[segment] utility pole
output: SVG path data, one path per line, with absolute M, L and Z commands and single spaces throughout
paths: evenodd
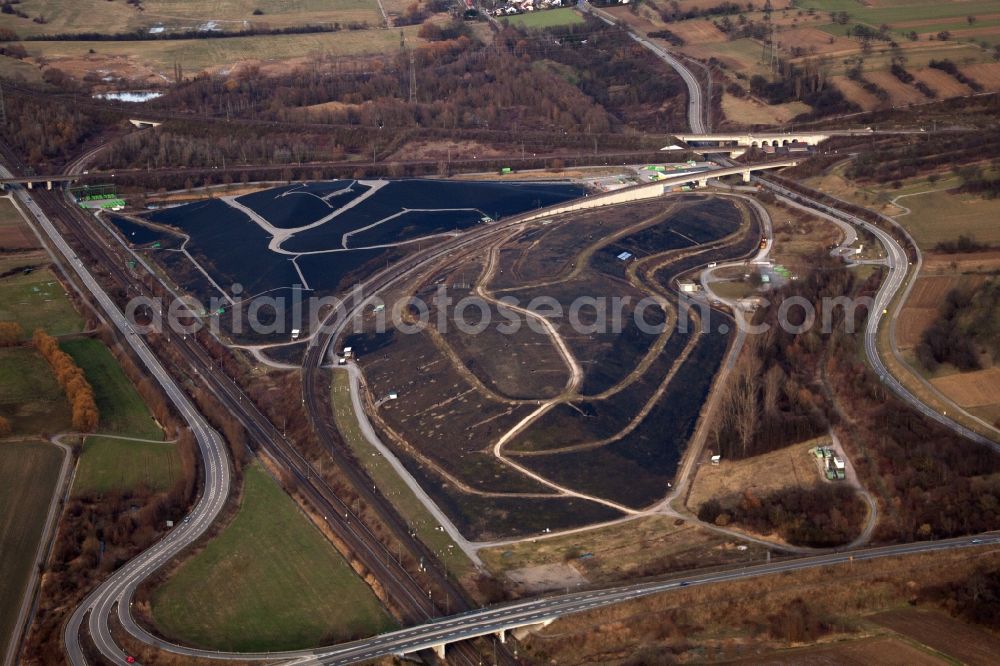
M 775 40 L 775 27 L 773 23 L 771 23 L 770 39 L 771 45 L 771 64 L 772 74 L 776 73 L 777 69 L 777 60 Z
M 409 103 L 416 103 L 416 81 L 415 70 L 414 55 L 412 50 L 408 52 L 409 58 L 410 77 L 409 86 Z
M 7 125 L 7 120 L 5 102 L 3 95 L 2 84 L 0 84 L 0 125 Z

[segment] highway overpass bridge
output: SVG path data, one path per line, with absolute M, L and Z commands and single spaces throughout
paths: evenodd
M 44 184 L 48 190 L 52 189 L 54 183 L 60 184 L 73 182 L 78 179 L 78 176 L 72 175 L 41 175 L 35 176 L 0 178 L 0 188 L 5 190 L 11 185 L 23 185 L 32 190 L 35 185 L 40 185 Z
M 676 137 L 693 148 L 701 148 L 708 147 L 717 152 L 729 152 L 734 157 L 741 155 L 750 148 L 763 147 L 786 147 L 792 145 L 814 146 L 832 137 L 833 133 L 817 133 L 807 132 L 785 133 L 770 132 L 750 133 L 735 132 L 733 133 L 708 133 L 678 134 Z
M 541 627 L 561 617 L 690 586 L 706 585 L 834 565 L 857 564 L 884 558 L 998 545 L 1000 541 L 1000 534 L 993 532 L 979 535 L 935 541 L 921 542 L 829 553 L 799 558 L 776 560 L 723 571 L 691 573 L 671 580 L 655 581 L 525 600 L 474 610 L 342 645 L 295 653 L 271 653 L 254 657 L 287 658 L 286 666 L 329 666 L 367 661 L 390 655 L 401 656 L 432 648 L 441 657 L 447 645 L 479 636 L 495 635 L 502 641 L 507 632 L 518 628 Z M 190 649 L 190 656 L 212 656 L 210 652 Z M 230 653 L 213 656 L 239 659 L 244 654 Z
M 756 171 L 789 167 L 797 165 L 799 160 L 788 159 L 708 170 L 664 179 L 644 184 L 582 198 L 566 204 L 553 206 L 522 217 L 524 221 L 539 219 L 570 212 L 658 197 L 681 187 L 692 185 L 706 188 L 708 181 L 731 175 L 741 175 L 745 183 L 749 182 L 751 173 Z

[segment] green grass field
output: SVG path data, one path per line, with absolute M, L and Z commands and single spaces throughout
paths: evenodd
M 70 429 L 70 409 L 67 401 L 56 381 L 47 362 L 30 347 L 0 349 L 0 414 L 10 420 L 15 435 L 22 435 L 59 432 Z
M 1000 216 L 1000 200 L 988 200 L 969 194 L 951 194 L 945 191 L 939 191 L 905 197 L 899 203 L 911 208 L 911 214 L 897 218 L 899 222 L 910 231 L 921 248 L 929 249 L 941 241 L 956 240 L 959 235 L 971 235 L 981 242 L 1000 245 L 1000 224 L 996 224 Z
M 318 55 L 371 55 L 399 51 L 399 29 L 405 33 L 407 44 L 413 47 L 425 42 L 417 36 L 419 25 L 392 30 L 375 29 L 326 33 L 257 36 L 215 39 L 128 41 L 33 41 L 23 42 L 30 55 L 48 60 L 63 58 L 82 59 L 93 63 L 96 68 L 102 57 L 124 59 L 147 66 L 164 75 L 171 74 L 175 63 L 180 63 L 187 75 L 245 60 L 281 60 Z
M 541 28 L 579 24 L 585 23 L 583 16 L 572 8 L 565 7 L 556 9 L 530 12 L 512 16 L 505 19 L 510 25 L 532 28 Z
M 335 372 L 333 381 L 332 400 L 336 425 L 356 458 L 383 493 L 388 497 L 407 523 L 415 529 L 419 538 L 437 554 L 447 569 L 458 578 L 470 571 L 472 563 L 444 531 L 437 529 L 440 525 L 399 476 L 390 464 L 365 438 L 356 419 L 351 402 L 347 372 Z
M 951 193 L 947 190 L 960 186 L 961 182 L 958 177 L 946 177 L 931 183 L 925 178 L 915 178 L 902 181 L 901 187 L 893 188 L 888 184 L 859 184 L 841 180 L 848 163 L 843 162 L 833 166 L 827 177 L 815 177 L 805 181 L 810 185 L 863 205 L 876 208 L 885 203 L 898 198 L 897 208 L 886 209 L 886 213 L 895 216 L 898 222 L 909 231 L 922 249 L 929 250 L 941 241 L 956 241 L 960 235 L 971 235 L 983 243 L 1000 245 L 1000 226 L 995 223 L 1000 217 L 1000 200 L 991 200 L 965 193 Z M 910 209 L 908 215 L 902 208 Z
M 0 14 L 0 26 L 12 29 L 22 35 L 99 32 L 115 34 L 162 25 L 170 29 L 194 29 L 213 20 L 218 30 L 241 30 L 249 23 L 274 27 L 328 23 L 366 22 L 372 25 L 380 25 L 381 17 L 375 0 L 218 0 L 211 2 L 200 2 L 196 0 L 142 0 L 142 12 L 120 0 L 21 0 L 17 8 L 29 15 L 28 20 L 9 14 Z M 46 24 L 34 23 L 33 18 L 45 16 Z M 254 9 L 261 9 L 265 14 L 253 15 Z
M 395 625 L 371 591 L 274 481 L 257 464 L 246 469 L 243 502 L 233 522 L 202 551 L 183 564 L 153 595 L 152 614 L 159 629 L 171 638 L 214 649 L 246 651 L 278 650 L 309 647 L 382 632 Z
M 42 443 L 17 442 L 0 444 L 0 654 L 4 653 L 12 632 L 43 527 L 49 504 L 55 489 L 63 456 L 62 450 L 53 445 Z
M 15 249 L 19 251 L 0 254 L 0 274 L 12 272 L 5 277 L 0 277 L 0 321 L 15 321 L 22 325 L 27 340 L 35 328 L 43 328 L 53 335 L 60 335 L 82 331 L 83 321 L 65 295 L 65 290 L 52 271 L 47 268 L 35 269 L 26 274 L 20 269 L 49 264 L 49 258 L 41 249 L 37 238 L 28 226 L 24 218 L 8 198 L 0 198 L 0 249 Z
M 85 373 L 95 392 L 95 396 L 100 415 L 99 430 L 143 439 L 162 439 L 162 431 L 152 418 L 147 407 L 108 349 L 100 341 L 92 339 L 81 339 L 64 342 L 61 348 L 72 356 Z
M 36 270 L 26 275 L 19 273 L 0 279 L 0 321 L 15 321 L 20 323 L 25 332 L 25 337 L 29 338 L 34 328 L 42 328 L 53 335 L 60 335 L 82 331 L 83 321 L 65 295 L 65 289 L 48 268 Z
M 761 48 L 760 44 L 748 38 L 741 38 L 733 40 L 706 45 L 714 53 L 723 58 L 731 59 L 736 70 L 749 77 L 758 74 L 765 76 L 770 76 L 769 68 L 761 62 Z
M 0 237 L 16 229 L 16 234 L 30 241 L 30 246 L 35 248 L 38 244 L 37 239 L 27 225 L 24 218 L 15 206 L 12 200 L 7 197 L 0 197 Z
M 174 443 L 158 443 L 91 436 L 86 439 L 79 461 L 73 485 L 74 495 L 132 489 L 144 485 L 154 491 L 168 491 L 181 475 L 180 466 Z
M 878 7 L 867 6 L 856 0 L 801 0 L 796 4 L 803 9 L 811 8 L 820 11 L 846 11 L 854 22 L 863 22 L 876 26 L 885 23 L 891 25 L 898 22 L 937 19 L 960 18 L 964 21 L 965 17 L 971 15 L 994 13 L 999 12 L 997 0 L 963 0 L 959 1 L 935 0 L 899 0 L 891 2 L 880 0 Z M 924 31 L 917 28 L 918 33 Z

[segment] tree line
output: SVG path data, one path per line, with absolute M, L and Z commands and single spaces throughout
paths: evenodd
M 940 134 L 926 134 L 896 137 L 881 144 L 878 151 L 862 150 L 856 154 L 847 171 L 847 177 L 856 180 L 867 180 L 881 183 L 915 177 L 919 174 L 981 161 L 1000 153 L 1000 128 L 987 126 L 971 131 L 959 131 Z
M 956 170 L 957 175 L 961 178 L 962 182 L 959 191 L 977 194 L 989 199 L 994 199 L 1000 197 L 1000 177 L 988 176 L 979 165 L 972 165 Z
M 850 486 L 823 483 L 813 488 L 789 487 L 759 495 L 750 491 L 710 499 L 699 507 L 698 516 L 700 520 L 722 526 L 736 523 L 762 535 L 777 533 L 790 544 L 813 547 L 829 547 L 847 544 L 859 535 L 867 507 Z
M 42 666 L 63 661 L 65 657 L 61 637 L 63 623 L 87 593 L 114 571 L 160 539 L 166 531 L 166 520 L 179 522 L 187 511 L 194 496 L 197 455 L 195 439 L 189 430 L 182 430 L 175 445 L 184 474 L 168 492 L 155 492 L 144 486 L 107 491 L 101 494 L 88 493 L 71 496 L 66 502 L 51 555 L 42 578 L 37 611 L 25 645 L 23 663 Z
M 975 92 L 982 92 L 983 86 L 973 79 L 963 74 L 953 62 L 947 59 L 936 60 L 932 59 L 929 63 L 929 67 L 943 71 L 947 73 L 961 83 L 966 85 Z
M 864 486 L 880 496 L 882 508 L 876 538 L 882 540 L 906 541 L 936 539 L 982 532 L 1000 528 L 1000 457 L 989 448 L 971 442 L 915 411 L 892 394 L 864 362 L 863 335 L 857 334 L 834 336 L 826 353 L 825 370 L 831 399 L 848 418 L 840 420 L 841 438 Z
M 74 104 L 72 100 L 55 96 L 44 98 L 11 93 L 5 84 L 4 88 L 6 123 L 0 125 L 0 138 L 21 156 L 26 163 L 40 171 L 45 170 L 64 163 L 79 151 L 87 140 L 100 134 L 120 121 L 119 115 L 111 110 L 103 111 L 98 108 Z
M 271 77 L 252 66 L 228 77 L 201 75 L 175 85 L 161 98 L 147 102 L 148 107 L 222 117 L 289 122 L 300 127 L 241 127 L 235 122 L 222 128 L 196 121 L 172 120 L 160 128 L 116 141 L 99 159 L 107 167 L 205 166 L 221 168 L 230 163 L 298 164 L 310 161 L 335 161 L 355 155 L 373 154 L 381 160 L 414 139 L 452 139 L 458 130 L 464 139 L 521 149 L 528 158 L 546 146 L 581 148 L 595 153 L 612 142 L 617 149 L 644 142 L 625 128 L 667 127 L 683 120 L 685 89 L 675 73 L 658 60 L 649 58 L 621 29 L 592 21 L 581 27 L 557 29 L 545 34 L 505 27 L 490 45 L 482 44 L 464 30 L 455 37 L 448 25 L 437 30 L 440 40 L 392 55 L 358 61 L 349 67 L 321 62 Z M 6 89 L 8 124 L 0 130 L 5 141 L 37 169 L 49 169 L 64 162 L 92 138 L 122 125 L 122 110 L 88 99 L 82 104 L 67 96 L 40 97 Z M 72 90 L 81 86 L 51 66 L 44 73 L 52 86 Z M 414 100 L 410 101 L 410 54 L 417 77 Z
M 0 322 L 0 347 L 8 347 L 18 345 L 23 337 L 23 330 L 20 324 L 16 322 Z
M 255 36 L 324 33 L 338 32 L 343 29 L 354 30 L 368 29 L 368 24 L 363 22 L 352 22 L 344 24 L 337 23 L 309 24 L 274 28 L 263 25 L 253 25 L 239 30 L 225 31 L 189 30 L 152 32 L 144 28 L 121 33 L 83 32 L 29 35 L 23 38 L 24 41 L 152 41 L 206 39 L 216 39 Z
M 1000 630 L 1000 571 L 990 568 L 986 565 L 979 565 L 971 575 L 962 580 L 941 584 L 926 585 L 921 591 L 922 595 L 943 605 L 954 616 L 959 616 L 967 621 L 982 625 L 994 631 Z
M 993 360 L 1000 359 L 1000 281 L 989 280 L 972 289 L 954 289 L 947 294 L 939 310 L 939 316 L 924 332 L 915 350 L 918 359 L 924 367 L 933 372 L 939 365 L 948 363 L 965 372 L 983 368 L 982 356 L 987 355 Z
M 41 329 L 36 329 L 32 337 L 34 346 L 50 365 L 57 381 L 70 402 L 73 428 L 81 432 L 92 432 L 96 430 L 99 419 L 99 413 L 94 396 L 94 392 L 83 371 L 70 355 L 60 349 L 57 340 Z
M 152 491 L 146 486 L 110 490 L 100 494 L 88 493 L 71 496 L 65 505 L 57 532 L 52 555 L 44 572 L 36 615 L 25 646 L 24 663 L 41 665 L 60 662 L 64 657 L 60 634 L 66 618 L 90 590 L 112 572 L 164 536 L 167 520 L 180 521 L 196 496 L 199 464 L 196 439 L 171 409 L 162 392 L 115 341 L 113 334 L 105 327 L 97 334 L 110 349 L 156 419 L 170 436 L 176 439 L 174 446 L 179 460 L 180 474 L 174 486 L 163 492 Z M 78 441 L 73 447 L 75 454 L 79 454 L 81 445 Z
M 731 1 L 723 1 L 716 5 L 700 8 L 696 6 L 682 7 L 677 0 L 672 0 L 671 2 L 656 6 L 656 10 L 663 22 L 667 23 L 688 20 L 708 16 L 728 16 L 740 14 L 745 11 L 754 11 L 754 3 L 739 4 Z M 766 0 L 766 6 L 765 11 L 770 11 L 770 1 Z
M 634 105 L 656 102 L 658 107 L 684 92 L 674 72 L 645 54 L 621 29 L 592 20 L 582 27 L 554 28 L 542 35 L 505 26 L 488 46 L 463 30 L 458 35 L 375 60 L 362 71 L 326 73 L 319 68 L 301 68 L 284 76 L 266 77 L 252 67 L 232 78 L 200 76 L 179 86 L 150 104 L 164 108 L 284 120 L 300 120 L 300 107 L 329 104 L 309 117 L 318 121 L 384 129 L 383 134 L 398 132 L 401 128 L 486 129 L 516 132 L 520 129 L 588 134 L 606 132 L 649 116 L 630 117 Z M 410 53 L 416 70 L 416 103 L 409 102 Z M 539 61 L 560 63 L 558 68 L 539 66 Z M 450 37 L 450 26 L 443 26 L 440 35 Z
M 769 326 L 765 334 L 748 336 L 745 350 L 741 355 L 722 394 L 720 416 L 714 423 L 710 435 L 717 451 L 727 459 L 738 459 L 757 455 L 824 434 L 829 428 L 831 420 L 817 384 L 821 366 L 821 351 L 833 334 L 821 332 L 819 322 L 801 334 L 790 332 L 779 320 L 778 312 L 786 299 L 804 299 L 813 305 L 815 313 L 823 312 L 822 299 L 853 293 L 859 289 L 853 274 L 835 260 L 824 254 L 811 258 L 816 269 L 769 296 L 772 305 L 758 313 L 753 323 Z M 831 319 L 831 330 L 843 326 L 848 313 L 838 308 Z M 801 310 L 789 309 L 789 322 L 795 327 L 803 322 L 795 320 Z M 854 312 L 856 318 L 864 312 Z
M 773 328 L 743 352 L 758 359 L 738 362 L 748 366 L 735 368 L 722 397 L 722 415 L 709 438 L 726 458 L 740 458 L 772 450 L 836 428 L 863 485 L 880 498 L 881 509 L 876 539 L 909 541 L 972 534 L 1000 528 L 1000 456 L 987 448 L 968 441 L 917 412 L 891 394 L 866 364 L 863 342 L 865 308 L 854 311 L 853 329 L 845 326 L 847 312 L 840 310 L 828 335 L 813 331 L 794 336 Z M 873 295 L 882 279 L 880 272 L 859 283 L 849 271 L 828 265 L 826 257 L 813 260 L 818 269 L 770 296 L 773 305 L 758 314 L 755 323 L 772 321 L 781 302 L 793 293 L 811 300 L 823 295 L 845 295 L 855 298 Z M 983 311 L 995 316 L 999 308 L 983 301 Z M 781 424 L 788 426 L 768 427 L 768 422 Z
M 779 60 L 779 77 L 772 82 L 760 74 L 753 75 L 749 80 L 751 92 L 771 104 L 779 104 L 794 101 L 801 101 L 812 107 L 811 111 L 799 115 L 794 120 L 801 121 L 809 120 L 828 115 L 849 113 L 861 110 L 856 104 L 846 99 L 838 88 L 829 83 L 825 66 L 817 60 L 807 60 L 801 66 Z

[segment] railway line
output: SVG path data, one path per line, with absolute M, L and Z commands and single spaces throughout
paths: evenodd
M 336 536 L 380 583 L 406 623 L 418 623 L 444 614 L 427 593 L 429 584 L 440 589 L 438 600 L 456 609 L 468 608 L 470 604 L 443 572 L 432 567 L 424 573 L 430 582 L 421 582 L 399 562 L 396 557 L 321 477 L 256 407 L 236 383 L 217 368 L 215 362 L 193 336 L 174 336 L 171 343 L 212 393 L 242 424 L 255 444 L 268 453 L 295 481 L 298 488 Z M 88 627 L 100 651 L 107 659 L 120 660 L 123 654 L 114 644 L 106 614 L 117 604 L 118 619 L 129 633 L 147 644 L 190 656 L 211 656 L 211 651 L 192 650 L 172 644 L 153 635 L 135 621 L 128 606 L 142 579 L 170 560 L 158 558 L 136 569 L 145 576 L 126 585 L 101 585 L 99 599 L 84 606 L 93 609 Z M 107 239 L 96 240 L 84 216 L 56 192 L 36 195 L 70 230 L 75 240 L 105 268 L 116 283 L 135 288 L 138 295 L 153 296 L 123 268 L 124 262 L 113 252 Z M 478 663 L 478 654 L 472 649 L 460 648 L 456 654 L 465 663 Z M 403 521 L 399 520 L 394 533 L 413 541 Z M 82 623 L 73 623 L 67 633 L 67 643 L 76 642 L 70 637 Z M 213 480 L 204 490 L 210 494 L 217 490 L 218 483 Z M 348 476 L 365 489 L 370 485 L 355 475 Z M 405 543 L 420 556 L 428 557 L 430 553 Z M 150 560 L 152 555 L 145 553 L 135 560 Z M 247 658 L 268 658 L 267 654 L 243 656 Z M 348 462 L 341 456 L 336 456 L 340 465 Z M 215 518 L 205 517 L 206 526 Z
M 970 537 L 951 541 L 856 551 L 658 583 L 622 586 L 606 590 L 544 598 L 505 606 L 477 609 L 441 569 L 432 565 L 421 579 L 399 564 L 393 554 L 254 405 L 235 381 L 222 373 L 195 336 L 173 336 L 172 345 L 210 391 L 244 425 L 252 441 L 286 471 L 309 502 L 324 517 L 329 528 L 381 583 L 405 620 L 420 625 L 342 646 L 284 653 L 224 654 L 174 645 L 152 634 L 133 619 L 130 604 L 139 584 L 201 536 L 224 505 L 228 494 L 226 446 L 197 413 L 182 411 L 199 435 L 205 469 L 204 487 L 188 530 L 178 529 L 125 565 L 94 591 L 74 614 L 65 634 L 71 661 L 78 665 L 86 662 L 79 633 L 85 625 L 99 653 L 113 664 L 126 662 L 112 635 L 108 617 L 115 612 L 126 631 L 143 643 L 184 656 L 212 659 L 269 660 L 285 658 L 304 663 L 350 663 L 357 660 L 433 647 L 436 641 L 451 643 L 499 631 L 525 619 L 541 621 L 690 584 L 706 584 L 852 560 L 980 545 L 984 539 Z M 368 297 L 352 297 L 346 318 L 326 322 L 329 329 L 311 339 L 303 364 L 303 400 L 318 437 L 356 493 L 412 554 L 434 563 L 433 553 L 410 535 L 407 525 L 341 446 L 329 416 L 329 399 L 321 373 L 331 347 L 353 316 L 362 312 Z M 36 194 L 42 208 L 20 189 L 17 193 L 43 225 L 49 214 L 62 222 L 77 243 L 108 271 L 111 280 L 142 295 L 152 294 L 127 272 L 110 239 L 95 232 L 87 217 L 56 192 Z M 515 218 L 414 254 L 368 279 L 362 293 L 371 295 L 405 278 L 409 273 L 452 252 L 465 251 L 520 222 Z M 115 323 L 121 335 L 146 362 L 159 363 L 149 350 L 135 344 L 121 315 L 53 224 L 46 233 Z M 707 123 L 698 79 L 678 61 L 636 39 L 677 70 L 689 87 L 689 115 L 693 131 Z M 459 615 L 443 618 L 441 608 L 424 593 L 428 583 L 443 591 Z M 461 642 L 449 655 L 462 663 L 477 663 L 476 650 Z M 279 126 L 278 122 L 237 118 L 238 123 Z M 899 286 L 895 280 L 884 289 L 886 304 Z M 188 114 L 155 114 L 150 116 L 192 120 Z M 177 405 L 188 399 L 167 390 Z M 199 173 L 195 170 L 179 169 L 160 173 Z M 503 651 L 500 657 L 509 663 L 513 658 Z M 802 203 L 823 205 L 802 196 Z M 76 172 L 86 160 L 82 159 L 73 164 Z M 985 541 L 996 544 L 995 534 Z M 865 344 L 869 355 L 879 356 Z M 764 187 L 775 186 L 760 178 Z M 251 171 L 260 167 L 235 167 Z

